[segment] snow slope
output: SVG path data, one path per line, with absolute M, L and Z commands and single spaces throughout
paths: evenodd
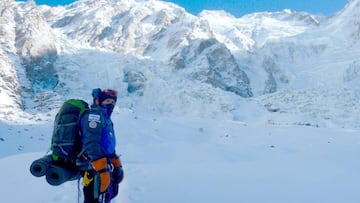
M 126 109 L 117 109 L 114 116 L 118 141 L 118 150 L 122 155 L 126 177 L 121 185 L 120 194 L 113 203 L 125 203 L 210 202 L 245 202 L 254 203 L 258 202 L 281 203 L 316 203 L 320 202 L 335 203 L 341 202 L 355 203 L 360 201 L 358 193 L 360 186 L 359 164 L 358 157 L 360 141 L 358 130 L 331 128 L 319 128 L 307 126 L 281 126 L 271 123 L 252 123 L 176 117 L 160 117 L 148 115 L 138 115 Z M 25 144 L 23 150 L 8 156 L 1 152 L 0 167 L 0 187 L 3 195 L 3 201 L 18 203 L 24 202 L 51 203 L 77 202 L 78 195 L 77 181 L 69 182 L 56 187 L 48 185 L 44 178 L 33 177 L 28 170 L 32 161 L 43 156 L 49 144 L 49 134 L 51 130 L 51 124 L 42 130 L 46 135 L 42 142 Z M 39 134 L 39 129 L 35 128 L 28 132 L 34 135 Z M 0 141 L 1 149 L 8 142 Z M 19 143 L 24 142 L 18 138 Z

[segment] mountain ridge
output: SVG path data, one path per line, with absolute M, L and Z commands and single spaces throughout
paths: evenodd
M 64 7 L 37 6 L 32 2 L 22 3 L 9 0 L 1 3 L 1 35 L 5 37 L 1 44 L 1 53 L 0 62 L 8 69 L 17 72 L 10 76 L 18 89 L 11 94 L 17 95 L 3 106 L 16 102 L 19 110 L 47 112 L 57 108 L 58 101 L 71 97 L 86 97 L 87 93 L 92 87 L 105 85 L 122 91 L 120 102 L 121 107 L 179 114 L 184 113 L 195 116 L 236 118 L 241 110 L 238 101 L 256 100 L 262 106 L 270 101 L 274 92 L 278 95 L 291 90 L 299 91 L 317 88 L 326 90 L 346 88 L 356 96 L 358 91 L 353 85 L 358 83 L 358 75 L 359 63 L 355 58 L 359 56 L 359 27 L 350 25 L 358 25 L 359 0 L 349 1 L 343 10 L 330 17 L 317 16 L 306 13 L 287 10 L 272 13 L 268 12 L 248 14 L 238 19 L 223 11 L 204 11 L 197 16 L 186 13 L 185 9 L 173 4 L 160 1 L 82 0 Z M 195 111 L 184 110 L 189 103 L 191 109 L 200 108 Z M 164 89 L 161 96 L 156 96 L 160 89 Z M 87 78 L 95 77 L 96 81 Z

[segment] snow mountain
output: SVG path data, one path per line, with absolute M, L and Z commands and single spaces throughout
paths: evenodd
M 19 2 L 12 0 L 0 1 L 0 62 L 3 70 L 0 78 L 2 99 L 0 107 L 1 119 L 13 121 L 20 116 L 26 120 L 51 120 L 54 112 L 62 101 L 69 98 L 88 98 L 90 90 L 95 87 L 106 87 L 118 89 L 120 93 L 120 106 L 139 112 L 154 112 L 163 114 L 243 120 L 249 116 L 254 119 L 260 114 L 274 111 L 294 115 L 295 120 L 286 122 L 306 122 L 306 117 L 316 118 L 319 122 L 313 125 L 326 125 L 330 122 L 339 125 L 347 125 L 349 118 L 354 119 L 352 126 L 359 127 L 359 108 L 357 102 L 359 94 L 360 47 L 359 43 L 360 29 L 360 0 L 350 0 L 342 10 L 332 16 L 317 16 L 302 12 L 287 10 L 276 12 L 253 13 L 237 18 L 223 11 L 204 11 L 197 16 L 187 13 L 185 9 L 171 3 L 154 0 L 80 0 L 70 5 L 62 7 L 37 6 L 33 1 Z M 245 113 L 248 105 L 258 105 L 259 112 Z

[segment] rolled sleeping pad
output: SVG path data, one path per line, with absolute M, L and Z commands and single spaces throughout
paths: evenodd
M 65 182 L 75 180 L 79 178 L 80 177 L 80 173 L 81 172 L 68 169 L 58 166 L 51 165 L 46 174 L 46 180 L 50 185 L 57 186 Z
M 34 161 L 33 162 L 30 167 L 30 171 L 33 176 L 38 177 L 44 176 L 47 172 L 48 169 L 52 162 L 52 155 L 47 155 L 43 157 Z

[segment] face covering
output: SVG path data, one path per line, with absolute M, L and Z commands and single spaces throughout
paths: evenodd
M 114 104 L 105 104 L 107 105 L 103 105 L 106 110 L 108 115 L 110 116 L 113 111 L 113 110 L 115 106 Z

